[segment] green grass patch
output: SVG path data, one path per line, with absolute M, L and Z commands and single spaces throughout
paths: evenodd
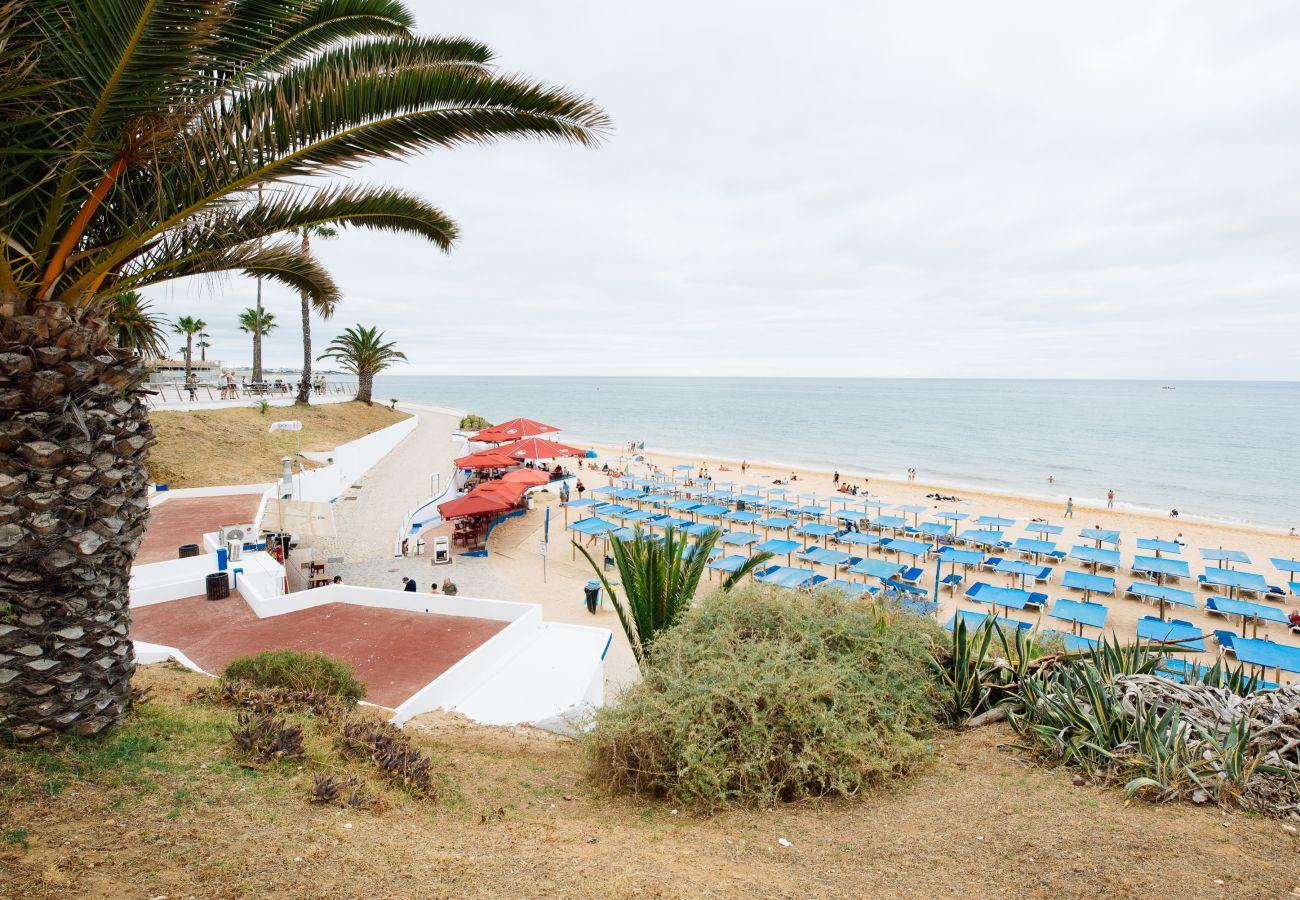
M 941 632 L 933 622 L 883 603 L 852 601 L 831 591 L 806 594 L 756 586 L 710 596 L 661 637 L 640 681 L 596 715 L 595 727 L 583 739 L 591 777 L 609 790 L 668 799 L 677 805 L 705 812 L 732 805 L 759 807 L 808 797 L 849 796 L 916 771 L 930 754 L 926 738 L 936 730 L 940 713 L 928 660 Z
M 256 687 L 283 688 L 302 691 L 319 691 L 350 700 L 359 700 L 365 696 L 367 686 L 357 679 L 350 665 L 323 654 L 282 649 L 265 651 L 256 655 L 233 660 L 223 669 L 223 676 L 230 681 L 240 681 Z

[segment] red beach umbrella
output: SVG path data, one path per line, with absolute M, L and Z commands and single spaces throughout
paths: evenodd
M 491 451 L 485 451 L 499 454 L 515 459 L 551 459 L 570 456 L 583 456 L 586 452 L 581 449 L 539 437 L 531 437 L 498 447 Z
M 549 483 L 551 477 L 546 471 L 535 469 L 518 469 L 504 474 L 500 480 L 507 483 L 519 483 L 530 487 Z
M 492 450 L 485 450 L 455 459 L 454 464 L 459 468 L 471 469 L 490 468 L 506 468 L 516 465 L 517 461 Z
M 486 496 L 499 499 L 512 505 L 518 502 L 528 488 L 527 484 L 509 483 L 498 480 L 494 480 L 477 485 L 467 496 Z
M 556 427 L 525 418 L 520 417 L 503 422 L 485 429 L 472 436 L 469 440 L 496 443 L 520 440 L 526 438 L 559 431 Z
M 443 519 L 450 519 L 463 517 L 488 515 L 506 511 L 513 504 L 487 493 L 475 496 L 467 496 L 452 500 L 439 505 L 439 512 Z

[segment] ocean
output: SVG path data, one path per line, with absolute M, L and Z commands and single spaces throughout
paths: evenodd
M 617 444 L 644 440 L 647 450 L 679 452 L 705 460 L 721 457 L 898 478 L 911 466 L 922 482 L 1005 491 L 1039 497 L 1098 501 L 1114 488 L 1118 507 L 1166 513 L 1175 508 L 1183 514 L 1284 528 L 1300 527 L 1300 382 L 1169 382 L 1096 380 L 698 378 L 648 377 L 473 377 L 382 375 L 374 395 L 465 409 L 495 421 L 523 414 L 563 428 L 564 438 Z

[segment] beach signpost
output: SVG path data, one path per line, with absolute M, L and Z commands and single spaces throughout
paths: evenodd
M 546 582 L 546 564 L 548 553 L 550 510 L 549 504 L 545 509 L 543 538 L 539 543 L 539 553 L 542 559 L 543 567 L 543 581 Z
M 301 455 L 301 440 L 302 422 L 299 420 L 287 420 L 283 421 L 272 422 L 268 429 L 268 433 L 272 433 L 276 431 L 292 431 L 298 433 L 297 442 L 297 455 Z

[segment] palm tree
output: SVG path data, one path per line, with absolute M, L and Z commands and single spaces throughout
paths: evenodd
M 370 405 L 372 401 L 373 381 L 374 376 L 398 361 L 407 361 L 405 354 L 394 349 L 395 342 L 383 342 L 384 332 L 358 325 L 349 327 L 329 344 L 326 351 L 318 359 L 331 358 L 341 363 L 343 370 L 358 375 L 358 391 L 356 399 Z
M 717 531 L 702 536 L 688 553 L 688 540 L 674 529 L 669 529 L 662 541 L 651 539 L 637 529 L 631 541 L 612 535 L 609 539 L 626 600 L 621 600 L 616 590 L 586 548 L 574 542 L 592 566 L 610 597 L 639 667 L 643 667 L 652 658 L 655 641 L 663 632 L 679 623 L 690 607 L 709 558 L 720 535 Z M 773 556 L 768 551 L 755 554 L 722 581 L 720 590 L 728 591 Z
M 266 336 L 277 326 L 274 320 L 274 313 L 258 308 L 251 307 L 246 309 L 239 315 L 239 324 L 240 330 L 253 335 L 253 383 L 261 381 L 261 339 Z
M 201 334 L 207 324 L 201 319 L 183 315 L 177 319 L 173 326 L 175 333 L 185 336 L 186 344 L 184 354 L 186 380 L 191 375 L 192 353 L 195 336 Z
M 167 349 L 165 330 L 171 326 L 164 317 L 152 313 L 150 305 L 137 291 L 126 291 L 110 299 L 107 313 L 110 324 L 116 331 L 116 346 L 120 349 L 131 351 L 137 354 L 158 357 L 165 356 Z
M 309 295 L 304 290 L 300 294 L 304 360 L 302 374 L 294 404 L 310 404 L 312 365 L 312 353 L 310 323 L 311 308 Z M 339 232 L 335 228 L 323 225 L 304 226 L 296 231 L 301 237 L 301 249 L 304 255 L 310 254 L 310 238 L 314 236 L 325 239 L 336 237 Z M 322 311 L 323 317 L 328 317 L 329 311 Z
M 0 661 L 0 731 L 25 739 L 53 731 L 92 734 L 119 720 L 129 701 L 133 662 L 127 580 L 148 516 L 145 461 L 154 437 L 145 406 L 143 360 L 114 346 L 110 298 L 184 276 L 233 271 L 267 278 L 309 293 L 317 309 L 331 309 L 339 290 L 323 267 L 282 234 L 314 223 L 358 226 L 423 237 L 446 249 L 456 234 L 454 222 L 424 200 L 404 190 L 348 184 L 336 178 L 379 158 L 400 158 L 421 150 L 527 136 L 596 144 L 609 121 L 590 100 L 569 91 L 496 71 L 490 50 L 473 40 L 417 36 L 403 0 L 13 0 L 0 6 L 0 358 L 23 362 L 0 366 L 0 444 L 0 479 L 41 502 L 0 504 Z
M 200 351 L 200 360 L 206 362 L 206 351 L 211 345 L 207 340 L 211 335 L 205 331 L 198 334 L 199 341 L 196 345 Z

